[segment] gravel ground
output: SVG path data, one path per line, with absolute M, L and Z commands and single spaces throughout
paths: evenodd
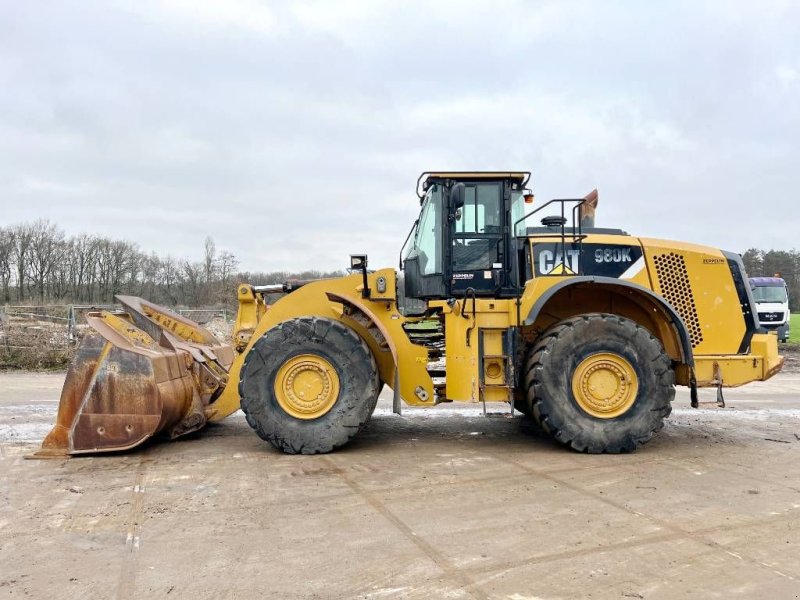
M 283 456 L 255 437 L 239 413 L 187 441 L 155 443 L 129 454 L 60 460 L 26 460 L 52 424 L 63 374 L 0 373 L 0 597 L 73 598 L 505 598 L 511 600 L 588 597 L 597 598 L 798 598 L 800 586 L 800 376 L 793 364 L 773 380 L 726 392 L 728 408 L 689 408 L 687 392 L 680 389 L 672 416 L 658 438 L 632 456 L 583 456 L 555 446 L 526 419 L 501 416 L 502 406 L 491 406 L 489 419 L 474 405 L 404 411 L 402 418 L 390 413 L 391 398 L 385 391 L 369 427 L 348 447 L 328 456 Z M 701 399 L 712 403 L 715 393 L 703 390 Z

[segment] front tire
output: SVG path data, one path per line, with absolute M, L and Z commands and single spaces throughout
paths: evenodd
M 631 452 L 651 439 L 663 426 L 663 420 L 671 413 L 671 401 L 675 398 L 674 375 L 670 360 L 659 341 L 646 330 L 630 319 L 610 314 L 596 313 L 583 315 L 561 321 L 543 334 L 528 354 L 525 371 L 525 389 L 530 411 L 541 428 L 560 442 L 578 451 L 593 453 L 610 453 Z
M 242 409 L 248 422 L 260 437 L 287 454 L 307 454 L 326 453 L 344 445 L 365 425 L 375 408 L 380 388 L 377 366 L 369 348 L 355 332 L 340 322 L 319 317 L 302 317 L 283 322 L 266 332 L 249 351 L 242 367 L 239 388 Z

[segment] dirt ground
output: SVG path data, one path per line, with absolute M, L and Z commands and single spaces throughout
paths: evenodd
M 479 406 L 447 406 L 392 415 L 386 391 L 368 428 L 347 448 L 328 456 L 283 456 L 260 441 L 239 414 L 189 440 L 153 444 L 132 454 L 59 460 L 26 460 L 52 424 L 63 374 L 0 374 L 0 597 L 61 598 L 363 598 L 502 598 L 513 600 L 548 598 L 800 598 L 800 373 L 794 358 L 791 367 L 770 381 L 727 392 L 728 408 L 689 408 L 687 391 L 681 390 L 665 430 L 637 454 L 618 456 L 582 456 L 554 445 L 523 418 L 483 417 Z M 700 400 L 713 401 L 714 392 L 704 391 Z

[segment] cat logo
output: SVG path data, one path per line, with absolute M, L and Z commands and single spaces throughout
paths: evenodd
M 551 275 L 575 275 L 574 271 L 562 263 L 558 263 L 546 274 Z
M 554 252 L 550 250 L 543 250 L 539 252 L 538 259 L 539 272 L 546 275 L 565 274 L 573 275 L 577 273 L 579 269 L 579 262 L 581 253 L 579 249 L 568 249 L 566 253 L 566 262 L 562 258 L 562 251 L 559 249 Z

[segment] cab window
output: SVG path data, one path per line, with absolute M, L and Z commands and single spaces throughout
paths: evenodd
M 429 275 L 442 273 L 442 242 L 441 237 L 442 207 L 442 195 L 440 186 L 434 185 L 426 193 L 413 245 L 408 255 L 418 257 L 421 275 Z
M 499 189 L 498 184 L 468 185 L 465 190 L 465 202 L 461 210 L 461 214 L 456 223 L 456 233 L 496 233 L 500 232 Z
M 477 183 L 465 185 L 464 205 L 457 210 L 452 245 L 452 257 L 453 271 L 465 271 L 490 270 L 499 260 L 499 253 L 502 237 L 502 184 L 494 183 Z

